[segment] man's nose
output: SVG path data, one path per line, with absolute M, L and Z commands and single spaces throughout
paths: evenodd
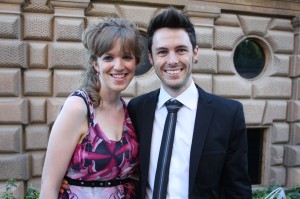
M 168 58 L 168 64 L 173 65 L 173 64 L 177 64 L 178 62 L 178 57 L 176 53 L 174 52 L 170 52 Z

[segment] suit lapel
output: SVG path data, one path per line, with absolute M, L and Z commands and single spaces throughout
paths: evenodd
M 211 101 L 206 93 L 202 89 L 197 86 L 198 91 L 199 95 L 197 109 L 192 143 L 190 157 L 190 162 L 189 183 L 189 193 L 191 193 L 194 184 L 198 166 L 201 156 L 204 144 L 208 131 L 213 113 L 214 109 L 214 107 L 211 102 Z
M 155 113 L 156 106 L 158 100 L 159 90 L 155 91 L 150 93 L 142 107 L 141 106 L 142 118 L 143 118 L 141 122 L 142 130 L 140 138 L 140 153 L 141 161 L 140 161 L 142 172 L 141 171 L 142 178 L 146 184 L 142 185 L 144 190 L 146 188 L 147 184 L 150 158 L 150 154 L 152 135 L 153 125 Z

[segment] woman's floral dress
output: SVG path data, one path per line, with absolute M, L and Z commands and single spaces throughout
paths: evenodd
M 77 90 L 69 96 L 77 96 L 83 98 L 88 107 L 88 120 L 89 126 L 87 134 L 82 141 L 82 142 L 77 145 L 67 171 L 66 176 L 73 179 L 88 181 L 104 181 L 116 179 L 125 179 L 136 171 L 137 165 L 139 164 L 138 151 L 138 143 L 136 134 L 127 110 L 126 105 L 123 99 L 121 99 L 125 116 L 123 124 L 123 133 L 122 138 L 118 141 L 112 141 L 107 138 L 99 125 L 94 119 L 94 108 L 88 95 L 83 90 Z M 101 199 L 123 199 L 136 198 L 135 190 L 136 192 L 135 182 L 126 182 L 125 184 L 109 187 L 89 187 L 69 185 L 70 189 L 59 195 L 60 199 L 70 198 L 75 199 L 90 199 L 94 198 Z

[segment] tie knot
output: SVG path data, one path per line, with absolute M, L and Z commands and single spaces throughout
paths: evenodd
M 179 109 L 183 106 L 183 104 L 175 99 L 172 99 L 168 100 L 165 104 L 165 105 L 168 111 L 168 113 L 177 113 Z

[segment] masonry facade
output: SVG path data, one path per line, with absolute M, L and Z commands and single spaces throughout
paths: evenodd
M 278 184 L 289 187 L 300 183 L 300 5 L 300 1 L 216 0 L 191 1 L 187 0 L 172 0 L 168 1 L 156 0 L 149 2 L 145 0 L 63 0 L 0 0 L 0 191 L 5 189 L 6 179 L 16 178 L 18 187 L 15 191 L 16 195 L 22 197 L 28 186 L 40 187 L 42 169 L 51 127 L 66 97 L 79 86 L 79 80 L 85 68 L 85 54 L 80 35 L 88 25 L 102 17 L 122 17 L 135 21 L 142 33 L 146 32 L 150 19 L 168 5 L 172 5 L 179 10 L 186 12 L 195 26 L 199 49 L 198 63 L 193 67 L 193 78 L 205 91 L 240 101 L 244 106 L 247 128 L 264 128 L 261 168 L 261 183 L 253 186 L 267 186 L 271 184 Z M 242 78 L 236 71 L 233 60 L 233 55 L 238 43 L 247 38 L 254 38 L 263 44 L 263 49 L 267 54 L 265 68 L 259 76 L 250 80 Z M 159 87 L 159 81 L 152 68 L 145 73 L 135 77 L 123 94 L 126 100 Z

